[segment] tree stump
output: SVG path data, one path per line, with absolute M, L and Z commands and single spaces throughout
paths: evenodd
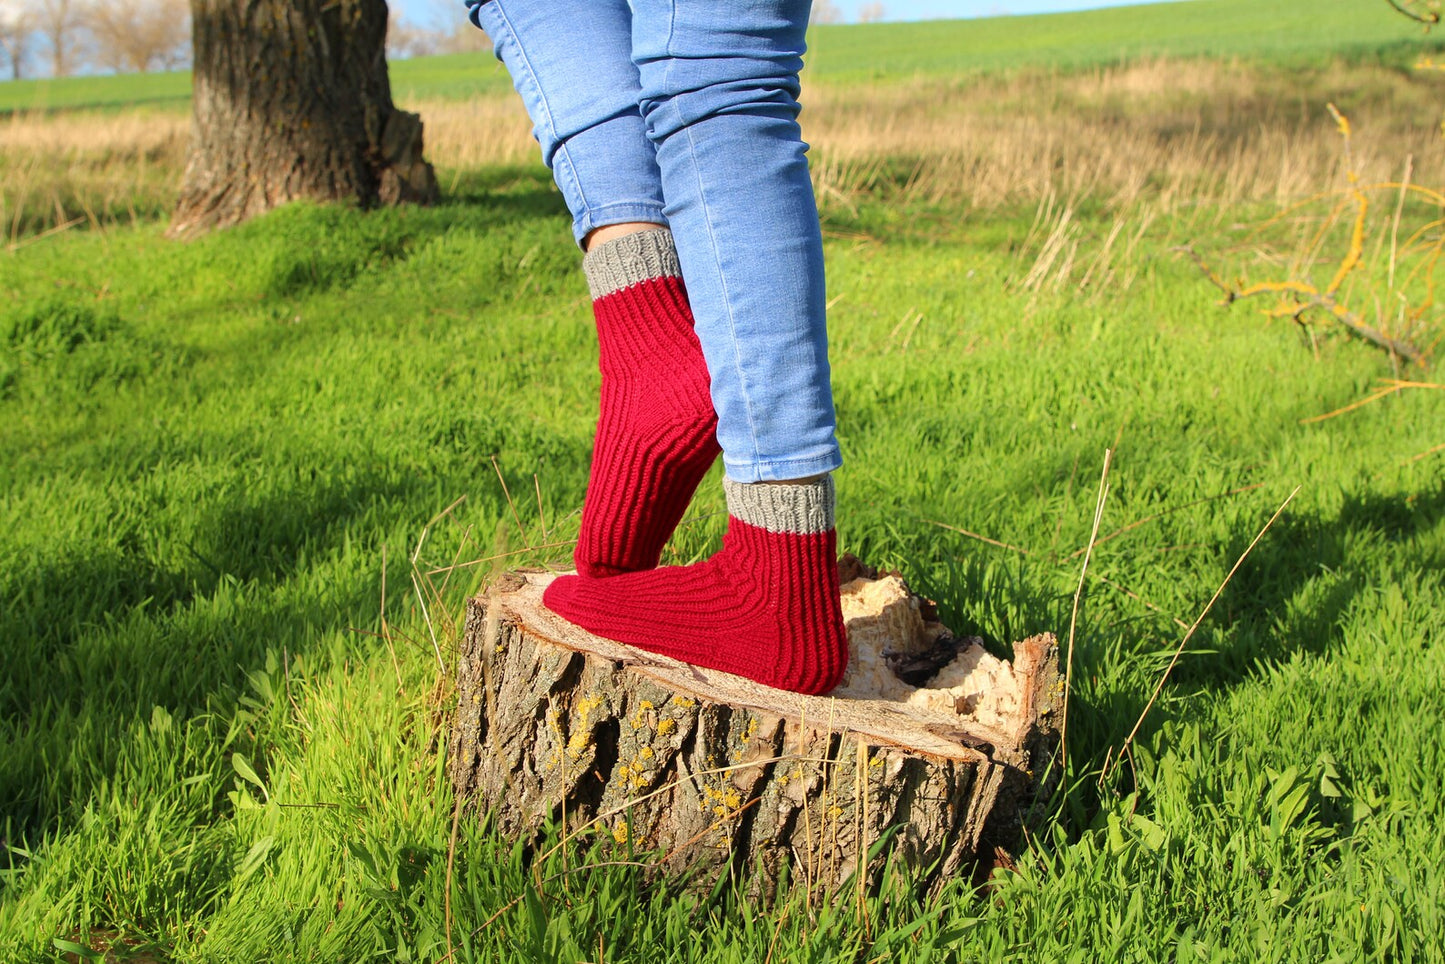
M 490 814 L 505 834 L 535 841 L 547 824 L 569 835 L 602 833 L 659 854 L 653 871 L 702 890 L 732 872 L 753 895 L 770 896 L 782 881 L 826 890 L 875 879 L 888 857 L 904 862 L 919 883 L 933 887 L 972 868 L 982 842 L 1014 839 L 1032 804 L 1048 791 L 1063 691 L 1054 636 L 1038 635 L 1015 645 L 1012 665 L 988 654 L 977 639 L 956 639 L 937 620 L 931 604 L 910 593 L 896 574 L 878 575 L 847 556 L 840 565 L 850 645 L 849 670 L 840 688 L 820 698 L 775 690 L 726 673 L 699 668 L 591 635 L 544 608 L 541 593 L 553 576 L 538 572 L 511 573 L 470 602 L 458 667 L 459 706 L 450 742 L 449 772 L 457 794 Z

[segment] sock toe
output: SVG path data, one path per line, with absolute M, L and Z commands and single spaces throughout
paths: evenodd
M 735 497 L 761 519 L 797 525 L 805 531 L 773 531 L 731 516 L 722 550 L 706 561 L 685 567 L 669 567 L 620 574 L 606 579 L 566 576 L 557 578 L 544 593 L 544 603 L 555 612 L 594 634 L 698 665 L 739 675 L 770 686 L 810 694 L 825 693 L 839 683 L 847 663 L 847 641 L 841 611 L 831 510 L 796 502 L 797 493 L 771 489 Z M 790 486 L 792 490 L 813 489 L 831 499 L 831 486 Z

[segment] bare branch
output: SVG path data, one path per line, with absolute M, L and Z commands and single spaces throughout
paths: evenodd
M 842 22 L 842 11 L 833 0 L 812 0 L 809 20 L 811 24 L 833 24 Z
M 1410 19 L 1428 26 L 1439 24 L 1441 17 L 1436 0 L 1424 3 L 1408 0 L 1385 0 L 1398 13 Z
M 880 2 L 868 2 L 860 6 L 857 15 L 857 23 L 869 23 L 882 21 L 886 15 L 886 6 Z
M 189 59 L 190 20 L 188 0 L 100 0 L 89 5 L 85 13 L 87 28 L 93 40 L 98 65 L 119 72 L 141 72 L 179 67 Z
M 31 6 L 34 19 L 35 30 L 43 37 L 48 47 L 51 75 L 57 77 L 68 76 L 81 58 L 80 15 L 79 6 L 71 0 L 36 0 Z
M 1263 294 L 1284 295 L 1291 299 L 1289 311 L 1278 310 L 1270 313 L 1296 315 L 1313 308 L 1322 311 L 1355 335 L 1413 364 L 1423 363 L 1423 353 L 1408 342 L 1390 337 L 1368 324 L 1358 315 L 1337 301 L 1331 293 L 1319 291 L 1313 284 L 1301 281 L 1269 282 L 1238 288 L 1229 284 L 1210 268 L 1201 256 L 1188 244 L 1171 249 L 1190 257 L 1208 280 L 1224 292 L 1225 297 L 1221 304 L 1227 306 L 1234 302 Z

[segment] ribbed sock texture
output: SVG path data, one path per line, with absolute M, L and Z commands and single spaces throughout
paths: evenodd
M 550 609 L 593 633 L 691 663 L 740 675 L 772 687 L 813 694 L 828 692 L 840 682 L 847 660 L 847 641 L 840 608 L 831 478 L 803 485 L 727 485 L 730 518 L 721 551 L 704 562 L 685 567 L 668 567 L 598 579 L 581 576 L 558 577 L 547 589 L 543 598 Z M 773 509 L 759 514 L 759 499 Z M 795 531 L 774 531 L 778 525 L 793 526 Z
M 716 418 L 709 394 L 709 378 L 668 231 L 645 231 L 602 244 L 587 254 L 583 264 L 594 298 L 602 379 L 599 416 L 581 529 L 574 558 L 578 572 L 595 578 L 654 568 L 703 476 L 717 457 Z

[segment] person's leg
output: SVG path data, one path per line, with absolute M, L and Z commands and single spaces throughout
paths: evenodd
M 596 577 L 655 567 L 665 544 L 718 451 L 706 367 L 692 325 L 692 316 L 664 214 L 656 158 L 638 107 L 638 75 L 631 61 L 631 17 L 624 0 L 494 0 L 471 4 L 473 20 L 487 32 L 527 106 L 542 153 L 572 213 L 574 235 L 587 252 L 583 264 L 594 301 L 602 379 L 598 425 L 581 529 L 574 559 L 579 572 Z
M 545 592 L 548 606 L 591 631 L 668 655 L 801 692 L 826 692 L 840 680 L 848 656 L 838 596 L 832 470 L 839 465 L 826 348 L 821 237 L 799 129 L 796 98 L 808 0 L 760 0 L 742 5 L 696 0 L 634 0 L 634 51 L 642 82 L 642 111 L 657 149 L 665 202 L 711 377 L 727 476 L 728 530 L 721 552 L 700 565 L 628 574 L 607 581 L 559 578 Z
M 717 458 L 716 421 L 709 396 L 707 368 L 696 336 L 670 232 L 656 228 L 592 244 L 583 260 L 597 325 L 602 382 L 599 417 L 581 527 L 574 557 L 578 572 L 595 578 L 654 568 L 701 481 Z
M 626 0 L 466 0 L 471 20 L 486 32 L 496 56 L 505 66 L 532 120 L 534 136 L 573 217 L 573 232 L 579 245 L 598 227 L 628 223 L 666 224 L 656 158 L 637 105 L 638 73 L 631 61 L 631 15 Z
M 810 0 L 753 0 L 745 4 L 721 4 L 703 0 L 634 0 L 633 48 L 640 73 L 643 115 L 657 150 L 666 215 L 674 231 L 704 353 L 708 359 L 727 477 L 742 483 L 797 480 L 840 467 L 826 342 L 824 268 L 820 227 L 798 118 L 798 87 Z

